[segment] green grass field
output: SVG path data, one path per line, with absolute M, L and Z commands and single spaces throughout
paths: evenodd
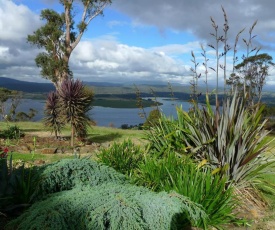
M 134 143 L 138 145 L 145 146 L 146 141 L 143 139 L 146 131 L 138 130 L 126 130 L 108 127 L 91 126 L 88 130 L 88 141 L 102 145 L 108 145 L 114 142 L 121 142 L 126 139 L 131 139 Z M 4 122 L 0 122 L 0 131 L 5 130 L 12 126 L 17 126 L 27 135 L 35 137 L 43 135 L 50 136 L 54 137 L 48 129 L 44 126 L 42 122 L 10 122 L 8 123 Z M 75 156 L 72 154 L 40 154 L 39 149 L 30 153 L 24 153 L 24 154 L 17 152 L 13 152 L 13 159 L 16 160 L 33 161 L 42 160 L 47 162 L 51 162 L 59 160 L 63 158 L 72 158 Z M 10 146 L 14 145 L 18 145 L 19 140 L 2 140 L 2 145 Z M 62 131 L 61 136 L 69 139 L 70 135 L 70 127 L 66 126 Z
M 113 139 L 117 141 L 120 141 L 126 138 L 137 139 L 142 139 L 143 136 L 145 131 L 139 130 L 125 130 L 108 127 L 92 126 L 88 129 L 88 132 L 89 136 L 93 137 L 98 140 L 101 141 L 108 141 L 111 139 Z M 0 130 L 4 130 L 8 129 L 8 127 L 17 125 L 24 133 L 33 133 L 38 132 L 36 133 L 49 131 L 49 135 L 50 135 L 50 131 L 44 126 L 42 122 L 0 122 Z M 67 126 L 62 130 L 62 135 L 67 137 L 70 133 L 70 128 L 71 127 Z

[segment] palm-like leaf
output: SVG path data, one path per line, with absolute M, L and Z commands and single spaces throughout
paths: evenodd
M 75 80 L 70 79 L 63 81 L 57 91 L 60 103 L 60 108 L 63 113 L 63 117 L 66 122 L 71 124 L 72 129 L 71 138 L 71 145 L 73 146 L 74 131 L 76 131 L 78 135 L 82 137 L 86 135 L 86 129 L 89 124 L 89 117 L 87 113 L 92 107 L 93 95 L 92 91 L 86 88 L 85 87 L 80 80 Z
M 57 133 L 61 133 L 61 130 L 64 125 L 64 123 L 61 118 L 60 115 L 60 110 L 58 100 L 58 96 L 56 92 L 50 92 L 47 97 L 47 98 L 44 111 L 45 116 L 44 120 L 43 120 L 46 127 L 50 127 L 55 134 L 56 139 L 57 137 Z

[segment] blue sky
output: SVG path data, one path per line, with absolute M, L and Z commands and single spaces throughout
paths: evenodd
M 252 0 L 192 0 L 169 0 L 142 0 L 136 1 L 132 0 L 113 0 L 113 3 L 104 10 L 104 16 L 99 16 L 91 22 L 81 41 L 71 56 L 70 65 L 75 77 L 85 81 L 116 82 L 138 83 L 142 82 L 149 83 L 154 82 L 165 83 L 169 82 L 183 84 L 188 84 L 192 77 L 190 70 L 192 66 L 190 59 L 193 50 L 199 63 L 198 70 L 203 73 L 200 43 L 206 47 L 210 66 L 214 65 L 213 52 L 206 44 L 213 42 L 209 33 L 213 31 L 211 25 L 210 16 L 212 16 L 219 25 L 220 33 L 222 33 L 223 17 L 221 5 L 225 8 L 229 20 L 230 32 L 229 43 L 233 44 L 236 35 L 243 27 L 247 30 L 242 34 L 238 48 L 239 57 L 246 51 L 241 38 L 247 38 L 249 28 L 255 20 L 259 20 L 253 34 L 257 35 L 252 46 L 262 47 L 262 52 L 267 52 L 274 57 L 275 39 L 275 19 L 272 0 L 264 0 L 260 1 Z M 9 77 L 29 81 L 40 82 L 45 81 L 41 77 L 34 61 L 35 56 L 42 51 L 26 43 L 26 36 L 44 24 L 38 17 L 42 9 L 50 8 L 62 13 L 62 8 L 58 0 L 0 0 L 0 77 Z M 267 85 L 275 85 L 275 71 L 272 67 L 267 81 Z M 82 11 L 81 5 L 77 3 L 75 10 L 76 17 Z M 232 68 L 231 52 L 228 57 L 228 74 Z M 215 74 L 209 70 L 209 82 L 215 82 Z M 223 85 L 223 76 L 220 76 L 220 84 Z

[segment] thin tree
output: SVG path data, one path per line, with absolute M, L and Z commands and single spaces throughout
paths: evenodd
M 252 107 L 256 103 L 260 103 L 262 96 L 262 91 L 266 81 L 266 78 L 269 74 L 269 66 L 275 66 L 275 63 L 272 62 L 272 57 L 266 53 L 262 54 L 256 54 L 252 56 L 246 58 L 239 64 L 235 66 L 235 67 L 238 72 L 238 80 L 234 83 L 236 88 L 244 88 L 243 92 L 244 96 L 246 93 L 247 100 Z M 239 92 L 242 92 L 240 89 Z
M 88 111 L 92 108 L 93 96 L 92 91 L 85 87 L 80 80 L 75 80 L 69 79 L 63 81 L 57 91 L 60 109 L 60 115 L 65 123 L 69 123 L 71 127 L 71 147 L 75 146 L 74 145 L 74 138 L 76 133 L 82 137 L 82 136 L 86 134 L 86 129 L 88 124 L 90 120 L 88 114 L 87 116 Z
M 41 10 L 41 19 L 45 21 L 45 25 L 36 30 L 32 35 L 28 35 L 27 40 L 30 43 L 46 50 L 38 55 L 35 59 L 37 66 L 41 68 L 41 76 L 53 82 L 57 89 L 62 82 L 72 77 L 72 73 L 69 68 L 69 60 L 73 51 L 79 43 L 90 22 L 97 16 L 103 13 L 104 8 L 111 3 L 111 0 L 59 0 L 60 4 L 63 6 L 64 12 L 60 13 L 50 9 Z M 75 27 L 76 14 L 74 8 L 80 4 L 82 8 L 82 15 Z

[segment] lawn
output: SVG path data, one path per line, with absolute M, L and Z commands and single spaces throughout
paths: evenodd
M 14 150 L 12 155 L 14 160 L 35 161 L 43 160 L 47 163 L 56 161 L 65 158 L 71 158 L 75 157 L 72 150 L 70 151 L 69 141 L 70 137 L 70 127 L 66 126 L 62 131 L 61 137 L 67 139 L 67 144 L 66 148 L 68 149 L 69 153 L 61 154 L 41 154 L 41 148 L 52 147 L 57 147 L 60 145 L 60 141 L 55 141 L 52 133 L 48 130 L 44 126 L 42 122 L 0 122 L 0 130 L 4 130 L 16 125 L 22 130 L 26 137 L 22 140 L 17 139 L 13 140 L 1 140 L 0 144 L 14 149 L 16 146 L 19 147 L 19 145 L 25 146 L 27 145 L 30 150 L 29 152 L 24 151 Z M 98 148 L 106 147 L 110 145 L 114 142 L 121 142 L 126 139 L 131 139 L 135 144 L 139 145 L 144 146 L 146 142 L 143 138 L 145 134 L 145 131 L 139 130 L 126 130 L 114 128 L 106 127 L 91 126 L 88 130 L 88 142 L 94 146 L 98 146 Z M 34 147 L 33 138 L 36 137 L 36 142 Z M 76 146 L 83 143 L 76 142 Z M 44 138 L 39 143 L 39 139 Z M 89 153 L 93 155 L 93 152 Z
M 120 141 L 126 138 L 141 139 L 144 135 L 144 131 L 140 130 L 125 130 L 107 127 L 93 126 L 91 126 L 88 130 L 88 132 L 89 136 L 94 137 L 97 139 L 95 140 L 103 141 L 107 141 L 111 139 L 118 141 Z M 0 130 L 4 130 L 7 129 L 12 126 L 18 126 L 23 132 L 27 134 L 29 133 L 33 134 L 48 131 L 48 134 L 51 135 L 51 132 L 44 126 L 42 122 L 0 122 Z M 62 131 L 62 136 L 66 136 L 70 135 L 70 128 L 69 126 L 65 126 L 65 127 Z M 112 136 L 113 134 L 113 137 L 109 137 Z

